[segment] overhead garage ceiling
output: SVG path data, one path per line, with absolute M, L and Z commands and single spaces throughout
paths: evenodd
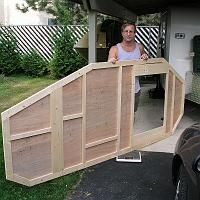
M 200 7 L 200 1 L 198 0 L 142 0 L 106 0 L 106 1 L 107 4 L 110 5 L 109 2 L 117 3 L 118 4 L 137 15 L 150 14 L 165 11 L 168 7 L 173 6 L 191 6 Z M 89 6 L 91 3 L 92 2 L 97 2 L 100 4 L 104 2 L 105 2 L 105 1 L 99 0 L 84 0 Z M 71 0 L 73 1 L 81 4 L 84 2 L 81 0 Z

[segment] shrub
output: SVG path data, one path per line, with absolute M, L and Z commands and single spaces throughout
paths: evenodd
M 26 54 L 22 56 L 22 60 L 21 62 L 22 68 L 25 74 L 31 76 L 38 77 L 43 75 L 47 73 L 47 64 L 45 60 L 35 51 L 37 50 L 32 49 L 29 54 Z
M 70 74 L 84 66 L 86 63 L 86 62 L 79 54 L 75 52 L 73 48 L 74 44 L 74 41 L 71 39 L 70 34 L 66 27 L 65 27 L 60 36 L 54 39 L 55 44 L 54 49 L 54 54 L 52 59 L 49 65 L 51 74 L 54 78 L 61 78 Z
M 0 31 L 0 74 L 8 75 L 12 74 L 21 73 L 20 63 L 21 59 L 20 58 L 21 56 L 17 49 L 17 42 L 15 37 L 8 33 L 4 33 Z

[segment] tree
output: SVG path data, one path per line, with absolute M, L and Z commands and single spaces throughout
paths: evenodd
M 138 16 L 137 21 L 137 25 L 146 26 L 146 25 L 151 26 L 158 26 L 160 23 L 160 13 L 156 13 L 154 14 L 150 14 Z
M 22 11 L 24 13 L 28 12 L 31 8 L 32 9 L 36 11 L 44 11 L 49 14 L 53 15 L 55 18 L 55 23 L 59 25 L 79 24 L 86 24 L 87 22 L 87 14 L 85 10 L 83 9 L 82 5 L 66 0 L 55 0 L 49 1 L 51 0 L 23 0 L 25 1 L 22 5 L 16 4 L 17 9 Z

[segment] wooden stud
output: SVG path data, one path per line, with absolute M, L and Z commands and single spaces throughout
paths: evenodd
M 116 140 L 118 141 L 119 140 L 119 136 L 117 135 L 115 136 L 114 136 L 103 139 L 90 143 L 86 144 L 85 147 L 86 149 L 92 147 L 100 145 L 111 141 Z
M 52 131 L 51 136 L 51 141 L 52 163 L 52 167 L 53 173 L 62 171 L 64 169 L 64 165 L 63 146 L 63 125 L 62 98 L 62 88 L 60 88 L 56 90 L 51 94 L 51 100 L 50 104 L 51 112 L 51 127 Z
M 82 163 L 85 164 L 86 160 L 86 151 L 85 147 L 86 143 L 86 75 L 87 74 L 83 75 L 82 82 L 82 111 L 83 115 L 82 122 Z
M 12 152 L 11 148 L 10 135 L 10 126 L 9 119 L 4 119 L 2 125 L 3 133 L 2 131 L 3 137 L 4 154 L 5 168 L 6 173 L 6 177 L 8 180 L 12 180 L 13 178 L 13 169 L 12 156 L 11 152 Z
M 70 115 L 66 116 L 63 116 L 63 121 L 75 119 L 84 117 L 83 116 L 83 113 L 79 113 L 77 114 Z
M 120 135 L 121 119 L 121 108 L 122 92 L 122 66 L 120 66 L 118 70 L 118 88 L 117 103 L 117 152 L 121 151 L 120 150 Z
M 38 135 L 47 133 L 51 132 L 51 128 L 44 128 L 46 129 L 42 129 L 34 131 L 25 132 L 20 134 L 12 135 L 11 136 L 11 141 L 20 139 L 24 138 Z

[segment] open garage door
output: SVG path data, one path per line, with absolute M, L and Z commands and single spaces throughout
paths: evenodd
M 114 64 L 108 63 L 97 63 L 91 64 L 68 76 L 25 100 L 2 113 L 4 148 L 6 175 L 8 179 L 25 185 L 30 186 L 56 178 L 101 162 L 122 154 L 138 149 L 165 138 L 172 134 L 183 114 L 184 96 L 184 85 L 183 81 L 164 59 L 158 58 L 145 61 L 125 61 Z M 151 75 L 154 74 L 165 74 L 165 89 L 164 112 L 163 111 L 164 120 L 161 126 L 140 132 L 139 134 L 134 134 L 134 103 L 135 99 L 134 90 L 135 76 L 142 76 Z

